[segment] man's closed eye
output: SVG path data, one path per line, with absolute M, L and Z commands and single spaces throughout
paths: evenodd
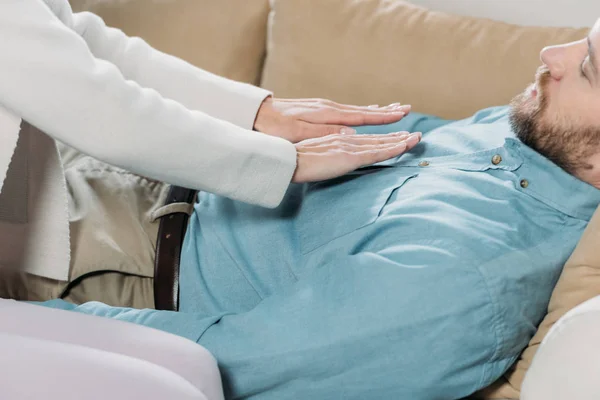
M 587 56 L 582 62 L 580 65 L 580 70 L 581 76 L 587 80 L 591 83 L 585 72 L 585 62 L 588 60 L 589 56 Z

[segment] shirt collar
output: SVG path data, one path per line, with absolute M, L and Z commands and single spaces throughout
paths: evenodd
M 600 203 L 600 190 L 568 173 L 546 158 L 517 139 L 507 138 L 504 145 L 508 152 L 521 158 L 523 162 L 515 171 L 518 181 L 516 186 L 518 190 L 522 191 L 564 213 L 575 218 L 589 221 Z

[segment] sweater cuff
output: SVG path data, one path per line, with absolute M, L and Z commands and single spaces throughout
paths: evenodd
M 263 153 L 260 159 L 260 164 L 253 165 L 254 176 L 243 180 L 242 192 L 249 194 L 246 201 L 267 208 L 276 208 L 282 201 L 286 193 L 296 169 L 297 163 L 297 153 L 296 148 L 291 142 L 278 138 L 272 138 L 278 140 L 272 140 L 269 147 L 263 147 Z
M 248 84 L 240 84 L 238 95 L 236 101 L 238 110 L 234 113 L 231 116 L 228 120 L 236 125 L 248 130 L 253 130 L 255 121 L 257 117 L 258 112 L 264 101 L 267 97 L 272 96 L 273 93 L 267 90 Z
M 284 153 L 286 154 L 279 166 L 274 170 L 274 174 L 271 181 L 271 186 L 265 193 L 263 200 L 263 202 L 267 208 L 276 208 L 282 201 L 289 187 L 297 166 L 297 151 L 295 147 L 292 143 L 288 142 L 289 144 L 285 146 Z

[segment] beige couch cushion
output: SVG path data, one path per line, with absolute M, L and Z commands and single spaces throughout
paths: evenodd
M 273 10 L 270 17 L 267 57 L 262 84 L 280 97 L 323 97 L 346 103 L 361 104 L 387 104 L 398 101 L 412 104 L 414 110 L 447 118 L 464 118 L 484 107 L 506 104 L 532 80 L 539 63 L 539 53 L 543 46 L 582 39 L 586 34 L 586 30 L 550 28 L 520 27 L 490 20 L 455 16 L 431 11 L 399 0 L 365 0 L 359 1 L 337 0 L 273 0 Z
M 69 0 L 75 11 L 90 11 L 101 16 L 107 24 L 121 29 L 130 36 L 139 36 L 156 48 L 184 59 L 193 64 L 209 71 L 232 79 L 250 83 L 258 83 L 265 51 L 266 24 L 269 10 L 268 0 L 229 0 L 225 2 L 217 0 Z

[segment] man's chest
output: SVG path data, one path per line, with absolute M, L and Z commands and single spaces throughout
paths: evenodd
M 520 164 L 496 148 L 475 156 L 453 157 L 428 161 L 430 165 L 410 165 L 364 169 L 335 180 L 291 187 L 280 207 L 274 210 L 262 209 L 210 195 L 203 196 L 196 210 L 200 222 L 212 231 L 221 232 L 223 243 L 231 244 L 230 252 L 239 251 L 242 258 L 250 258 L 259 253 L 263 259 L 279 258 L 284 254 L 292 260 L 310 255 L 351 253 L 367 247 L 378 249 L 393 245 L 394 241 L 425 241 L 432 240 L 469 243 L 487 240 L 513 246 L 518 246 L 518 232 L 533 240 L 545 234 L 544 230 L 562 223 L 563 215 L 542 204 L 522 191 L 518 175 L 513 171 Z M 503 157 L 504 166 L 494 165 L 495 156 Z

